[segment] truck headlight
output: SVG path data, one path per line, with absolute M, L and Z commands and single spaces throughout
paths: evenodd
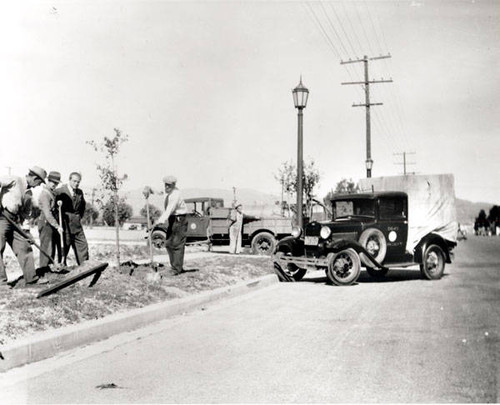
M 299 227 L 293 227 L 291 234 L 292 236 L 296 238 L 300 237 L 302 233 L 302 229 Z
M 331 229 L 327 226 L 323 226 L 320 231 L 320 235 L 322 239 L 328 239 L 331 234 Z

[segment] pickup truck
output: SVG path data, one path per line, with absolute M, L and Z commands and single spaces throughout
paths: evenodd
M 229 220 L 232 208 L 224 206 L 224 199 L 207 197 L 184 199 L 188 209 L 187 220 L 188 218 L 187 244 L 197 244 L 206 243 L 210 246 L 215 245 L 229 245 Z M 265 255 L 271 255 L 275 249 L 277 241 L 291 234 L 292 230 L 292 219 L 284 217 L 257 217 L 244 215 L 242 242 L 243 246 L 250 246 L 254 254 Z M 160 229 L 154 228 L 151 235 L 154 246 L 161 248 L 165 246 L 165 233 Z
M 336 195 L 331 201 L 333 213 L 329 221 L 313 221 L 306 225 L 304 229 L 295 229 L 293 235 L 282 240 L 277 244 L 273 258 L 275 271 L 281 281 L 300 281 L 309 269 L 324 269 L 329 280 L 335 285 L 350 285 L 356 282 L 363 265 L 369 275 L 375 278 L 383 278 L 390 268 L 398 268 L 419 265 L 422 277 L 432 280 L 442 278 L 446 263 L 451 263 L 453 249 L 456 245 L 456 225 L 454 207 L 454 192 L 446 193 L 449 181 L 445 178 L 434 177 L 415 181 L 411 179 L 408 189 L 413 198 L 409 200 L 408 192 L 398 191 L 382 191 L 354 194 Z M 401 182 L 388 181 L 392 184 L 401 185 Z M 417 194 L 424 198 L 414 198 Z

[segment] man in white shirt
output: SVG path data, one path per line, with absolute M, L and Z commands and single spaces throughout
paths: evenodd
M 45 170 L 37 166 L 33 166 L 25 177 L 13 176 L 8 176 L 0 179 L 0 204 L 1 208 L 0 221 L 0 284 L 7 284 L 7 276 L 3 260 L 3 253 L 8 242 L 17 258 L 23 273 L 26 285 L 29 285 L 46 283 L 46 280 L 41 281 L 39 277 L 36 275 L 33 251 L 28 240 L 16 230 L 12 223 L 16 224 L 19 229 L 24 221 L 24 211 L 31 202 L 30 189 L 38 186 L 44 182 L 47 175 Z
M 182 198 L 179 190 L 176 186 L 177 179 L 173 176 L 165 176 L 163 180 L 166 194 L 164 206 L 165 211 L 153 225 L 158 225 L 166 231 L 166 246 L 169 256 L 171 267 L 174 275 L 178 275 L 185 272 L 183 268 L 184 256 L 187 228 L 187 221 L 186 216 L 187 210 L 185 202 Z

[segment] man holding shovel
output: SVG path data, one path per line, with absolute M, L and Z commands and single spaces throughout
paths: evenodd
M 165 211 L 152 226 L 160 225 L 166 233 L 166 246 L 169 257 L 173 275 L 179 275 L 186 272 L 183 267 L 187 228 L 188 227 L 186 215 L 187 211 L 186 204 L 182 198 L 179 190 L 176 186 L 177 179 L 173 176 L 164 176 L 163 181 L 166 195 L 164 205 Z
M 41 212 L 38 218 L 38 226 L 41 250 L 45 252 L 54 260 L 57 247 L 58 255 L 58 262 L 61 263 L 61 248 L 60 239 L 63 234 L 63 229 L 57 221 L 58 214 L 57 213 L 58 209 L 55 202 L 55 190 L 61 179 L 61 174 L 55 171 L 51 171 L 48 176 L 47 183 L 43 188 L 38 201 L 39 207 Z M 39 271 L 41 275 L 51 270 L 49 266 L 50 258 L 43 254 L 40 254 L 39 267 Z
M 64 241 L 63 256 L 65 261 L 71 246 L 75 255 L 76 260 L 78 265 L 89 259 L 88 246 L 81 220 L 84 214 L 86 205 L 83 192 L 79 187 L 82 178 L 80 173 L 76 172 L 71 172 L 68 183 L 56 189 L 56 201 L 62 201 L 62 214 L 64 226 Z
M 1 186 L 0 197 L 0 283 L 4 284 L 7 283 L 7 277 L 3 260 L 3 253 L 7 242 L 10 245 L 17 258 L 23 273 L 26 285 L 32 285 L 38 283 L 46 283 L 46 281 L 40 281 L 40 278 L 36 275 L 33 251 L 29 240 L 16 230 L 21 229 L 21 225 L 24 219 L 23 212 L 26 206 L 30 201 L 29 190 L 45 182 L 46 174 L 45 170 L 37 166 L 33 166 L 25 177 L 13 176 L 8 176 L 0 179 Z

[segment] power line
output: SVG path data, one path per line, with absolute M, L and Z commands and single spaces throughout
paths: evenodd
M 353 104 L 353 107 L 365 107 L 366 115 L 366 161 L 367 177 L 371 178 L 371 173 L 373 161 L 371 157 L 371 129 L 370 114 L 371 106 L 378 105 L 383 105 L 383 103 L 370 103 L 370 84 L 393 82 L 392 79 L 386 80 L 383 79 L 379 80 L 369 80 L 368 63 L 369 60 L 376 60 L 392 57 L 388 55 L 369 58 L 365 55 L 362 59 L 351 60 L 347 61 L 341 61 L 341 64 L 346 64 L 364 62 L 364 82 L 347 82 L 341 83 L 342 85 L 359 84 L 364 84 L 365 92 L 365 103 Z
M 408 174 L 407 169 L 407 165 L 413 165 L 417 163 L 413 162 L 408 162 L 406 158 L 408 154 L 409 155 L 415 155 L 415 152 L 409 152 L 403 151 L 405 152 L 398 153 L 394 153 L 395 156 L 402 156 L 403 158 L 403 162 L 398 162 L 394 164 L 401 165 L 403 165 L 404 170 L 403 174 L 406 175 Z M 413 174 L 415 174 L 414 171 Z

